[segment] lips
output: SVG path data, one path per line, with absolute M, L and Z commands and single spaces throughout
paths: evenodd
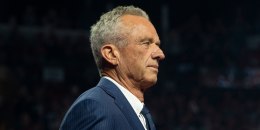
M 157 65 L 149 65 L 147 66 L 153 68 L 158 69 L 160 67 Z

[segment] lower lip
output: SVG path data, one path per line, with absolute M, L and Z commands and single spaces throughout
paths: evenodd
M 148 67 L 151 68 L 154 70 L 158 71 L 158 68 L 152 67 Z

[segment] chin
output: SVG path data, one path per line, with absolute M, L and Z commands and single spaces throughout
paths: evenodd
M 155 75 L 151 74 L 148 79 L 151 83 L 155 84 L 157 81 L 157 74 L 153 74 Z
M 157 80 L 157 76 L 156 78 L 152 78 L 145 80 L 148 82 L 145 83 L 146 85 L 145 84 L 146 88 L 148 88 L 156 84 Z

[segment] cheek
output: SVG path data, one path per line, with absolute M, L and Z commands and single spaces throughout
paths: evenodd
M 146 66 L 146 62 L 147 62 L 146 58 L 145 58 L 140 55 L 136 55 L 132 57 L 129 57 L 127 64 L 127 67 L 128 65 L 130 71 L 136 75 L 143 75 L 145 72 Z
M 143 56 L 143 61 L 145 65 L 150 65 L 148 64 L 152 62 L 151 53 L 145 53 L 147 54 Z
M 132 48 L 132 51 L 127 50 L 123 51 L 127 53 L 124 53 L 122 59 L 123 57 L 124 63 L 131 72 L 136 73 L 140 73 L 138 74 L 145 73 L 146 69 L 146 66 L 149 64 L 151 55 L 149 54 L 147 49 L 141 49 L 137 47 L 133 50 Z

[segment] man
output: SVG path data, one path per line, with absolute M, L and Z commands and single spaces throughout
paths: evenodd
M 66 114 L 61 125 L 60 130 L 155 130 L 155 127 L 149 113 L 147 115 L 142 113 L 144 105 L 144 93 L 147 89 L 155 84 L 157 80 L 159 61 L 164 59 L 164 54 L 160 48 L 160 41 L 157 33 L 154 27 L 150 21 L 147 14 L 139 8 L 132 6 L 119 6 L 101 16 L 99 21 L 91 27 L 91 36 L 90 34 L 91 47 L 101 78 L 97 86 L 83 93 L 73 104 Z

